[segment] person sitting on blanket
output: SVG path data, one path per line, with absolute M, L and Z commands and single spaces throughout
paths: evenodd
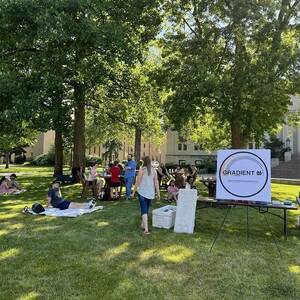
M 47 206 L 47 208 L 51 206 L 55 208 L 59 208 L 60 210 L 64 210 L 70 208 L 77 208 L 84 209 L 88 208 L 91 209 L 95 207 L 96 203 L 95 201 L 91 201 L 87 203 L 79 203 L 73 202 L 63 199 L 60 188 L 60 183 L 56 180 L 54 181 L 53 181 L 51 186 L 48 191 L 47 202 L 46 208 Z
M 14 188 L 9 188 L 8 181 L 6 177 L 4 176 L 3 176 L 0 181 L 0 194 L 13 194 L 18 193 L 18 190 Z
M 8 182 L 7 182 L 10 189 L 12 189 L 10 188 L 16 189 L 20 191 L 24 191 L 23 190 L 21 186 L 16 180 L 17 177 L 16 174 L 11 174 L 9 178 L 7 178 L 8 180 Z

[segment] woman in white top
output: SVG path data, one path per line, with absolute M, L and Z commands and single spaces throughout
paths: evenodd
M 155 190 L 157 195 L 158 199 L 160 199 L 160 193 L 158 180 L 157 176 L 157 172 L 153 169 L 151 165 L 151 161 L 149 157 L 145 157 L 143 160 L 143 166 L 140 170 L 137 177 L 135 187 L 133 194 L 133 196 L 137 190 L 140 205 L 142 218 L 142 222 L 141 226 L 144 231 L 146 235 L 150 234 L 148 228 L 148 213 L 151 202 L 155 197 Z

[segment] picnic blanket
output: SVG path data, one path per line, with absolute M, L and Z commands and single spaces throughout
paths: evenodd
M 39 214 L 37 214 L 34 212 L 29 208 L 26 212 L 33 215 L 44 215 L 54 217 L 77 217 L 82 215 L 85 214 L 94 213 L 92 212 L 98 211 L 103 209 L 103 206 L 97 206 L 92 209 L 87 209 L 89 208 L 84 209 L 74 208 L 71 209 L 71 208 L 63 210 L 57 209 L 59 208 L 45 208 L 45 211 Z

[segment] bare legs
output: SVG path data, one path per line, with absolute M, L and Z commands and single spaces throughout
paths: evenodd
M 71 202 L 69 208 L 80 208 L 84 209 L 87 208 L 87 203 L 83 203 Z
M 149 233 L 148 226 L 148 216 L 147 214 L 143 214 L 142 217 L 142 221 L 141 226 L 144 230 L 145 233 Z
M 118 198 L 119 194 L 119 188 L 117 187 L 111 187 L 110 190 L 110 196 L 112 200 L 114 197 L 115 194 L 115 198 Z

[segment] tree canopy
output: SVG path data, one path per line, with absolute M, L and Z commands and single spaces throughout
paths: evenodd
M 114 70 L 119 63 L 134 64 L 140 57 L 143 46 L 157 34 L 161 18 L 159 10 L 160 1 L 156 0 L 128 1 L 109 0 L 103 1 L 88 0 L 82 1 L 58 0 L 50 1 L 37 0 L 39 1 L 1 1 L 0 10 L 0 53 L 2 61 L 11 72 L 18 72 L 27 77 L 36 78 L 38 85 L 40 80 L 44 80 L 48 86 L 57 81 L 62 85 L 74 111 L 74 156 L 73 167 L 79 167 L 84 165 L 85 148 L 85 107 L 89 102 L 98 86 L 103 85 L 110 81 L 115 81 Z M 20 102 L 24 102 L 20 96 Z
M 232 147 L 237 148 L 243 147 L 249 141 L 262 139 L 264 134 L 283 122 L 290 103 L 290 94 L 296 92 L 295 78 L 299 78 L 299 21 L 300 1 L 277 0 L 271 1 L 258 1 L 254 0 L 244 1 L 233 0 L 203 1 L 187 0 L 183 1 L 166 1 L 165 10 L 167 14 L 167 25 L 162 38 L 163 56 L 163 69 L 161 81 L 170 92 L 166 106 L 166 110 L 176 129 L 181 129 L 190 121 L 196 129 L 200 119 L 206 119 L 209 114 L 216 120 L 215 124 L 219 129 L 228 128 Z

